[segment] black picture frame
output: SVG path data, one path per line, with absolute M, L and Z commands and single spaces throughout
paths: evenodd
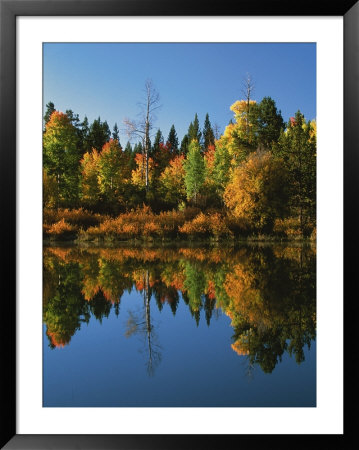
M 315 2 L 306 0 L 299 2 L 256 0 L 244 0 L 202 3 L 184 0 L 86 0 L 0 0 L 0 180 L 2 228 L 1 250 L 5 264 L 1 272 L 3 293 L 2 298 L 3 311 L 1 328 L 2 334 L 1 358 L 3 381 L 1 385 L 1 407 L 3 412 L 1 426 L 1 448 L 12 449 L 68 449 L 72 448 L 91 449 L 173 449 L 194 448 L 204 445 L 211 448 L 226 448 L 230 445 L 263 444 L 268 446 L 268 442 L 280 448 L 288 445 L 288 440 L 296 440 L 300 445 L 315 444 L 319 438 L 331 438 L 336 448 L 344 448 L 344 439 L 353 432 L 355 416 L 345 416 L 343 435 L 200 435 L 16 435 L 16 238 L 17 218 L 16 209 L 16 16 L 210 16 L 343 16 L 344 21 L 344 234 L 351 237 L 344 242 L 344 265 L 347 269 L 344 273 L 344 283 L 347 294 L 351 292 L 350 282 L 355 278 L 356 264 L 349 266 L 356 250 L 358 222 L 355 215 L 358 208 L 358 197 L 356 192 L 359 164 L 359 153 L 356 148 L 359 138 L 359 2 L 349 0 L 333 3 L 320 0 Z M 354 359 L 351 347 L 351 333 L 354 328 L 355 310 L 353 295 L 351 304 L 345 303 L 345 376 L 352 373 L 350 359 Z M 345 412 L 351 407 L 349 387 L 344 392 Z

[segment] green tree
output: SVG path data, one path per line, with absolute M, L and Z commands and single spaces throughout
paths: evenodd
M 91 149 L 91 144 L 89 140 L 89 122 L 87 116 L 85 116 L 83 121 L 81 125 L 81 134 L 82 150 L 82 154 L 84 154 L 87 152 L 91 152 L 92 148 Z
M 208 149 L 209 145 L 214 145 L 215 139 L 214 134 L 209 117 L 208 113 L 207 112 L 205 119 L 203 130 L 203 138 L 204 150 Z
M 264 97 L 261 102 L 257 106 L 256 111 L 257 117 L 258 143 L 262 146 L 267 149 L 271 149 L 274 143 L 278 141 L 280 134 L 284 129 L 284 122 L 280 111 L 277 110 L 275 102 L 272 98 L 268 97 Z
M 96 118 L 89 128 L 88 141 L 90 148 L 94 148 L 98 151 L 100 151 L 105 143 L 110 140 L 111 134 L 110 129 L 106 121 L 102 123 L 99 116 L 97 120 Z
M 179 155 L 172 159 L 161 175 L 159 180 L 160 184 L 159 189 L 160 194 L 163 199 L 170 204 L 177 206 L 180 202 L 185 200 L 186 196 L 186 193 L 184 181 L 184 174 L 185 174 L 183 165 L 184 159 L 184 155 Z
M 46 126 L 46 130 L 43 136 L 43 164 L 49 176 L 55 176 L 57 183 L 57 207 L 61 205 L 66 206 L 74 206 L 77 202 L 79 191 L 79 166 L 80 154 L 78 146 L 78 136 L 75 128 L 66 114 L 54 110 Z
M 112 137 L 113 139 L 118 141 L 119 145 L 120 145 L 119 133 L 119 129 L 118 128 L 117 123 L 115 123 L 113 129 Z
M 286 131 L 281 134 L 277 145 L 275 145 L 273 151 L 274 155 L 282 159 L 289 173 L 290 201 L 291 215 L 298 217 L 299 225 L 301 232 L 305 235 L 310 234 L 315 225 L 316 211 L 316 129 L 315 122 L 306 122 L 303 114 L 298 111 L 293 118 L 289 120 Z
M 160 129 L 157 130 L 152 147 L 151 156 L 152 156 L 160 151 L 160 144 L 162 144 L 164 143 L 164 139 L 162 133 Z
M 44 115 L 44 132 L 45 130 L 46 124 L 47 124 L 50 119 L 50 118 L 52 114 L 55 110 L 55 106 L 53 102 L 50 101 L 50 102 L 46 104 L 46 111 Z
M 197 140 L 199 144 L 201 141 L 202 134 L 200 130 L 198 117 L 196 112 L 194 120 L 189 126 L 188 131 L 188 140 L 190 144 L 192 141 L 193 140 Z
M 184 179 L 186 188 L 187 199 L 194 199 L 194 203 L 197 203 L 198 196 L 205 181 L 205 177 L 206 171 L 205 163 L 200 151 L 200 147 L 198 141 L 193 140 L 189 146 L 187 158 L 184 163 L 185 175 Z
M 178 149 L 179 143 L 176 131 L 174 125 L 172 125 L 167 139 L 167 144 L 168 142 L 170 146 L 170 150 L 172 154 L 178 154 Z
M 214 157 L 213 177 L 216 188 L 217 194 L 222 198 L 225 188 L 227 185 L 230 177 L 231 159 L 228 149 L 220 140 L 216 146 Z
M 186 155 L 188 151 L 189 139 L 187 133 L 183 138 L 181 142 L 180 151 L 181 154 Z

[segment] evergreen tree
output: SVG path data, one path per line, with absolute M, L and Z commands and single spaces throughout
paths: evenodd
M 210 122 L 208 113 L 207 112 L 205 119 L 203 131 L 203 138 L 204 150 L 208 149 L 209 145 L 214 145 L 215 139 L 213 130 Z
M 152 156 L 158 152 L 159 152 L 160 148 L 160 144 L 162 144 L 164 143 L 164 139 L 162 133 L 160 129 L 158 129 L 157 133 L 156 133 L 153 145 L 151 149 L 151 155 L 149 156 Z
M 274 143 L 278 141 L 280 134 L 284 129 L 284 122 L 280 111 L 277 110 L 275 102 L 272 98 L 268 97 L 264 97 L 254 110 L 257 115 L 258 144 L 269 150 Z
M 196 112 L 194 120 L 195 121 L 191 122 L 191 123 L 188 130 L 188 135 L 189 143 L 193 142 L 191 141 L 193 140 L 197 140 L 198 143 L 201 144 L 201 138 L 202 134 L 200 130 L 198 117 Z
M 300 229 L 303 234 L 310 234 L 315 225 L 316 211 L 316 129 L 312 122 L 306 122 L 303 114 L 298 111 L 293 118 L 289 120 L 286 131 L 282 132 L 277 145 L 273 146 L 273 155 L 282 159 L 289 172 L 290 204 L 291 210 L 291 214 L 298 217 Z
M 131 171 L 136 169 L 135 155 L 136 153 L 132 148 L 131 143 L 128 141 L 125 148 L 124 153 L 126 156 L 126 158 L 128 169 L 129 170 L 131 174 Z
M 80 121 L 79 116 L 78 114 L 74 114 L 72 110 L 70 109 L 68 110 L 66 110 L 66 114 L 71 122 L 75 128 L 79 129 L 80 127 Z
M 111 134 L 107 121 L 101 122 L 100 116 L 99 118 L 94 120 L 89 129 L 88 140 L 90 147 L 100 151 L 105 143 L 110 140 Z
M 81 135 L 82 149 L 82 153 L 85 154 L 87 152 L 91 152 L 91 146 L 89 142 L 89 124 L 87 116 L 85 116 L 83 121 L 81 125 Z
M 190 144 L 188 153 L 186 161 L 184 162 L 185 176 L 185 182 L 187 198 L 188 200 L 193 199 L 196 205 L 198 198 L 198 194 L 200 193 L 205 181 L 205 174 L 206 172 L 205 163 L 200 151 L 200 147 L 198 141 L 194 140 Z
M 50 101 L 50 102 L 46 104 L 46 111 L 44 117 L 44 130 L 45 132 L 45 127 L 49 120 L 50 120 L 51 114 L 55 111 L 55 107 L 54 103 Z
M 128 154 L 132 154 L 132 147 L 130 142 L 128 141 L 125 148 L 124 152 Z
M 112 137 L 113 139 L 118 141 L 119 146 L 121 147 L 119 137 L 119 130 L 117 124 L 118 123 L 115 123 L 113 129 Z
M 170 150 L 172 154 L 178 154 L 178 146 L 179 144 L 177 135 L 174 124 L 173 126 L 172 124 L 167 140 L 167 141 L 170 145 Z
M 181 142 L 180 153 L 184 155 L 186 155 L 188 151 L 188 147 L 189 143 L 188 135 L 186 133 L 183 138 Z

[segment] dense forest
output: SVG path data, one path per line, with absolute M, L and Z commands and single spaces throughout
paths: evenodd
M 152 84 L 147 82 L 146 86 L 142 119 L 138 121 L 124 120 L 124 127 L 129 139 L 124 147 L 120 141 L 118 124 L 111 130 L 106 120 L 96 119 L 90 124 L 86 116 L 82 120 L 71 109 L 60 113 L 50 101 L 46 106 L 43 135 L 43 181 L 44 237 L 52 239 L 109 240 L 198 238 L 227 239 L 269 236 L 285 239 L 316 238 L 316 121 L 307 121 L 299 110 L 286 124 L 272 97 L 264 97 L 260 102 L 252 101 L 249 88 L 246 98 L 236 101 L 230 106 L 233 116 L 221 135 L 207 114 L 202 128 L 196 113 L 185 134 L 180 142 L 173 124 L 166 139 L 160 129 L 155 129 L 154 112 L 158 106 L 159 97 Z

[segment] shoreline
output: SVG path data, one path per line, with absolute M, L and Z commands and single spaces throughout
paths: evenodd
M 205 238 L 201 239 L 183 239 L 179 238 L 169 239 L 154 238 L 150 239 L 141 239 L 135 238 L 126 240 L 113 238 L 96 238 L 89 240 L 79 239 L 78 237 L 65 239 L 60 239 L 43 237 L 43 247 L 63 246 L 78 247 L 145 247 L 195 247 L 234 247 L 244 245 L 266 245 L 277 244 L 291 246 L 295 245 L 308 246 L 316 246 L 316 239 L 304 238 L 292 239 L 274 236 L 251 236 L 242 238 L 224 239 Z

